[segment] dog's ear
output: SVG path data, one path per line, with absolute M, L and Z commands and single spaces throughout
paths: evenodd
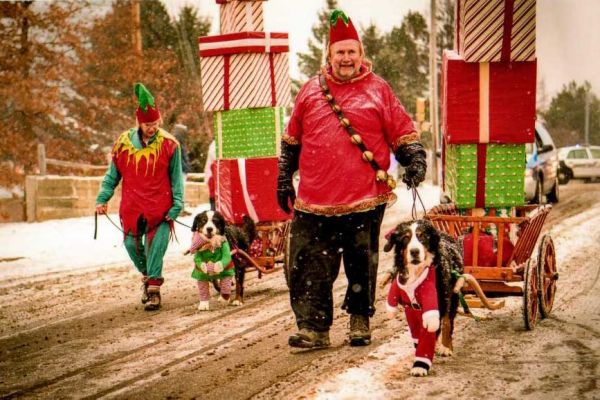
M 393 230 L 387 233 L 386 233 L 385 237 L 387 241 L 383 248 L 384 252 L 388 252 L 391 251 L 396 243 L 396 240 L 398 236 L 398 233 L 396 228 L 393 229 Z
M 194 219 L 193 222 L 191 229 L 192 232 L 196 232 L 198 230 L 200 222 L 200 218 L 201 214 L 197 214 Z

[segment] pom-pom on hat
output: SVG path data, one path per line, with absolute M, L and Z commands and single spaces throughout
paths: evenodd
M 341 10 L 333 10 L 330 16 L 329 45 L 330 45 L 339 41 L 350 39 L 360 42 L 360 39 L 356 30 L 350 18 Z
M 160 113 L 158 108 L 155 103 L 154 99 L 152 95 L 145 86 L 141 83 L 136 83 L 134 88 L 134 92 L 138 100 L 139 105 L 136 111 L 136 115 L 139 123 L 148 123 L 156 121 L 160 118 Z

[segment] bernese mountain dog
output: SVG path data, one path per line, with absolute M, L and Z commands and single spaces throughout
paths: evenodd
M 410 373 L 414 376 L 426 376 L 431 366 L 438 339 L 437 354 L 444 356 L 452 355 L 452 336 L 459 300 L 455 287 L 459 275 L 463 274 L 463 265 L 462 254 L 456 240 L 445 233 L 437 230 L 428 219 L 399 223 L 387 236 L 387 242 L 383 248 L 387 253 L 395 247 L 394 267 L 389 274 L 392 281 L 387 300 L 388 311 L 394 313 L 403 307 L 416 349 L 415 359 Z
M 253 220 L 247 216 L 243 216 L 243 222 L 241 226 L 237 226 L 226 221 L 222 214 L 217 211 L 205 211 L 196 215 L 191 228 L 192 232 L 200 232 L 208 237 L 215 235 L 224 235 L 228 242 L 232 250 L 239 248 L 247 253 L 256 235 L 256 226 Z M 235 298 L 231 300 L 230 304 L 236 306 L 242 305 L 244 297 L 244 282 L 246 266 L 244 260 L 234 255 L 232 258 L 235 270 Z M 213 281 L 214 288 L 220 291 L 218 282 Z

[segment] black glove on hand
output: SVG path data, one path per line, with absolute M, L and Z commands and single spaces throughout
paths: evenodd
M 300 145 L 291 145 L 284 141 L 281 141 L 281 155 L 278 162 L 279 173 L 277 183 L 277 200 L 281 209 L 287 213 L 291 212 L 290 203 L 293 207 L 296 197 L 292 179 L 294 172 L 298 169 L 300 149 Z
M 403 174 L 402 181 L 410 188 L 417 187 L 425 178 L 427 168 L 426 159 L 426 153 L 421 143 L 416 142 L 399 146 L 395 153 L 395 157 L 400 164 L 405 168 L 405 173 Z

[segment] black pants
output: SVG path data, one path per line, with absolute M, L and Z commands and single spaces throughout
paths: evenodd
M 290 233 L 290 248 L 288 272 L 288 281 L 291 305 L 295 315 L 298 328 L 305 328 L 317 331 L 328 331 L 333 321 L 333 300 L 332 289 L 339 272 L 340 262 L 343 258 L 345 272 L 348 282 L 345 298 L 342 307 L 350 314 L 372 316 L 376 310 L 374 306 L 378 263 L 379 236 L 385 205 L 380 205 L 376 209 L 365 212 L 329 217 L 295 211 Z

